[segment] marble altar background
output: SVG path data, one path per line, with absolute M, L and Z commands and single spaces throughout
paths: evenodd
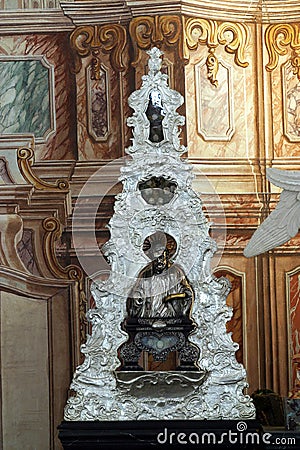
M 45 80 L 40 82 L 35 76 L 31 81 L 28 77 L 26 82 L 32 85 L 28 88 L 19 69 L 17 78 L 10 77 L 10 81 L 18 89 L 18 94 L 13 101 L 1 96 L 1 105 L 0 109 L 3 114 L 7 114 L 7 110 L 9 106 L 9 114 L 13 115 L 14 119 L 4 117 L 1 121 L 1 134 L 14 133 L 14 129 L 8 128 L 8 121 L 12 124 L 15 118 L 14 109 L 21 113 L 18 102 L 21 103 L 21 96 L 25 96 L 22 102 L 24 110 L 30 111 L 29 116 L 34 110 L 37 122 L 42 130 L 50 123 L 56 132 L 50 133 L 43 144 L 39 144 L 38 138 L 35 153 L 37 159 L 74 159 L 76 155 L 76 125 L 74 100 L 75 86 L 74 76 L 71 71 L 72 63 L 70 56 L 69 41 L 66 35 L 59 33 L 49 35 L 45 34 L 0 36 L 0 56 L 7 58 L 24 58 L 30 60 L 30 56 L 44 58 L 54 70 L 54 87 L 49 79 L 46 89 Z M 35 129 L 25 126 L 27 118 L 24 125 L 18 121 L 18 132 L 25 134 L 32 133 Z M 55 100 L 55 115 L 47 104 L 53 95 Z M 3 80 L 1 94 L 9 95 Z M 1 71 L 1 78 L 7 76 L 4 67 Z
M 0 59 L 2 81 L 0 94 L 1 98 L 0 117 L 0 133 L 3 135 L 33 133 L 37 140 L 45 140 L 47 132 L 51 132 L 51 115 L 50 106 L 51 90 L 53 93 L 53 87 L 51 86 L 49 70 L 44 66 L 41 60 L 35 60 L 31 59 L 25 60 L 6 60 Z
M 233 290 L 228 299 L 233 308 L 233 318 L 227 327 L 240 347 L 237 357 L 243 360 L 248 373 L 250 393 L 259 388 L 273 389 L 285 397 L 292 388 L 295 378 L 291 359 L 294 353 L 299 353 L 300 314 L 299 306 L 300 235 L 274 251 L 248 260 L 243 255 L 243 250 L 254 231 L 278 201 L 278 190 L 266 181 L 266 167 L 300 170 L 299 129 L 300 82 L 291 67 L 291 46 L 287 46 L 287 55 L 280 56 L 272 71 L 266 68 L 269 59 L 266 32 L 271 24 L 264 22 L 255 9 L 257 2 L 225 2 L 203 0 L 201 9 L 196 1 L 170 10 L 167 1 L 157 9 L 142 1 L 130 6 L 125 2 L 122 8 L 98 1 L 95 13 L 95 2 L 62 2 L 47 0 L 0 0 L 0 143 L 6 139 L 8 147 L 16 137 L 5 135 L 17 131 L 25 134 L 38 130 L 35 137 L 33 168 L 38 178 L 52 184 L 58 178 L 69 179 L 70 196 L 59 210 L 57 191 L 47 192 L 24 207 L 23 198 L 31 195 L 32 187 L 15 188 L 14 195 L 8 196 L 9 174 L 1 167 L 0 214 L 21 211 L 24 229 L 14 244 L 25 271 L 16 272 L 23 285 L 22 296 L 1 254 L 1 277 L 7 279 L 0 301 L 4 316 L 11 319 L 1 322 L 3 334 L 0 347 L 1 358 L 10 369 L 3 369 L 4 381 L 1 386 L 3 402 L 2 410 L 3 448 L 9 450 L 12 418 L 8 410 L 14 394 L 9 390 L 20 383 L 20 368 L 12 347 L 6 343 L 10 336 L 24 358 L 28 372 L 33 371 L 33 380 L 37 379 L 36 369 L 40 370 L 45 380 L 43 387 L 38 379 L 37 408 L 27 395 L 33 388 L 27 375 L 28 392 L 17 391 L 23 406 L 18 413 L 19 429 L 35 429 L 37 420 L 44 419 L 34 444 L 41 449 L 46 439 L 51 450 L 60 448 L 54 431 L 61 419 L 76 355 L 81 341 L 72 339 L 74 318 L 81 316 L 83 340 L 85 331 L 84 310 L 88 307 L 63 283 L 63 295 L 56 297 L 55 306 L 50 300 L 51 283 L 45 281 L 51 274 L 49 263 L 42 256 L 47 242 L 42 222 L 48 215 L 59 218 L 63 232 L 58 244 L 51 247 L 50 255 L 57 257 L 62 265 L 79 264 L 72 240 L 72 209 L 83 185 L 96 170 L 102 169 L 92 199 L 83 198 L 81 233 L 86 236 L 92 212 L 96 207 L 96 238 L 100 247 L 108 240 L 109 232 L 106 226 L 113 212 L 114 197 L 120 190 L 117 164 L 108 167 L 107 163 L 124 156 L 124 147 L 130 145 L 131 129 L 126 126 L 126 119 L 132 112 L 127 104 L 128 95 L 140 86 L 146 63 L 145 48 L 158 44 L 165 53 L 166 68 L 172 87 L 185 95 L 185 102 L 179 112 L 187 117 L 181 140 L 188 145 L 188 157 L 193 164 L 195 174 L 194 187 L 200 193 L 203 189 L 203 176 L 207 177 L 219 196 L 225 215 L 225 220 L 208 191 L 201 196 L 213 222 L 213 236 L 224 249 L 219 259 L 219 274 L 226 274 L 233 283 Z M 212 86 L 207 78 L 204 64 L 208 54 L 208 45 L 199 43 L 193 50 L 185 47 L 186 21 L 191 17 L 245 25 L 248 37 L 244 58 L 249 64 L 244 68 L 236 63 L 234 54 L 227 51 L 222 43 L 216 46 L 215 53 L 221 64 L 218 76 L 218 87 Z M 70 35 L 79 27 L 102 27 L 107 25 L 123 26 L 125 42 L 116 43 L 108 29 L 106 45 L 96 39 L 88 44 L 87 54 L 80 57 L 70 43 Z M 275 23 L 294 24 L 300 22 L 299 12 L 293 1 L 285 0 L 285 20 L 277 6 L 268 5 Z M 91 79 L 92 50 L 102 66 L 100 80 Z M 37 72 L 33 78 L 23 76 L 19 66 L 33 59 Z M 36 353 L 32 360 L 30 345 L 22 341 L 18 331 L 25 320 L 28 341 L 33 340 Z M 86 237 L 80 250 L 97 263 L 91 241 Z M 38 303 L 34 291 L 42 278 L 45 303 Z M 20 62 L 3 70 L 2 61 L 11 58 Z M 49 70 L 36 63 L 42 58 L 49 64 Z M 54 378 L 56 391 L 47 392 Z M 38 321 L 37 330 L 31 325 L 33 317 Z M 85 295 L 89 298 L 88 283 L 85 279 Z M 18 166 L 14 164 L 11 175 L 13 180 Z M 122 61 L 122 71 L 116 67 L 115 61 Z M 49 126 L 53 130 L 39 140 Z M 24 423 L 27 405 L 31 412 Z M 53 70 L 53 84 L 48 76 Z M 51 276 L 57 281 L 61 276 L 57 274 Z M 75 69 L 79 58 L 82 67 Z M 201 131 L 200 117 L 206 132 Z M 31 120 L 36 126 L 27 128 Z M 13 314 L 17 306 L 20 313 Z

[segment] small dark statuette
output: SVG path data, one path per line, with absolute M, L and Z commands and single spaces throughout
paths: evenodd
M 148 106 L 146 111 L 146 115 L 150 123 L 149 140 L 154 143 L 158 143 L 164 140 L 164 136 L 163 131 L 162 122 L 166 114 L 163 107 L 161 97 L 161 93 L 157 90 L 152 90 L 150 93 Z

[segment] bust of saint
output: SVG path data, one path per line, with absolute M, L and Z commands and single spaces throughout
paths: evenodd
M 175 318 L 189 318 L 191 307 L 193 300 L 193 291 L 182 269 L 170 260 L 170 250 L 159 242 L 154 242 L 148 254 L 152 260 L 139 274 L 138 278 L 130 292 L 127 303 L 127 310 L 130 318 L 158 319 Z

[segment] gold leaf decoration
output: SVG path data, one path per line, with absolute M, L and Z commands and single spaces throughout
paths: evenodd
M 219 66 L 219 63 L 217 58 L 214 53 L 215 48 L 211 48 L 210 47 L 208 56 L 206 60 L 207 72 L 207 76 L 211 83 L 212 84 L 217 87 L 218 85 L 217 75 Z
M 289 50 L 291 50 L 291 54 L 290 61 L 293 67 L 293 73 L 297 76 L 300 82 L 300 33 L 299 24 L 277 24 L 275 25 L 270 25 L 267 29 L 265 35 L 265 40 L 269 58 L 268 64 L 266 65 L 266 69 L 270 72 L 274 70 L 278 66 L 279 56 L 284 56 L 288 54 Z
M 182 55 L 182 47 L 181 43 L 182 29 L 182 23 L 180 17 L 175 15 L 168 15 L 166 16 L 142 16 L 134 18 L 130 23 L 129 30 L 135 53 L 135 56 L 132 65 L 137 66 L 141 58 L 141 50 L 147 50 L 154 46 L 160 48 L 164 43 L 170 46 L 179 45 L 180 58 Z
M 75 54 L 75 71 L 77 74 L 80 70 L 82 65 L 81 58 L 83 58 L 91 55 L 93 57 L 92 62 L 92 79 L 100 79 L 100 50 L 107 54 L 110 54 L 110 61 L 113 69 L 117 72 L 124 71 L 126 67 L 123 62 L 123 52 L 126 45 L 126 29 L 122 26 L 118 24 L 107 24 L 109 25 L 97 26 L 81 26 L 76 28 L 72 33 L 70 37 L 71 47 Z
M 18 160 L 18 165 L 21 172 L 26 181 L 33 186 L 38 190 L 56 190 L 64 192 L 69 192 L 69 184 L 67 180 L 59 179 L 54 183 L 51 183 L 41 179 L 36 175 L 32 169 L 32 163 L 34 156 L 34 151 L 30 148 L 23 147 L 18 149 L 18 154 L 17 152 Z
M 195 51 L 200 43 L 208 47 L 208 55 L 206 63 L 208 74 L 208 78 L 213 85 L 217 86 L 218 60 L 215 54 L 215 49 L 220 45 L 224 46 L 225 51 L 230 54 L 234 54 L 234 61 L 236 65 L 245 68 L 250 64 L 245 59 L 245 50 L 249 40 L 249 31 L 245 24 L 226 22 L 219 22 L 212 20 L 194 18 L 190 18 L 185 21 L 185 28 L 184 26 L 185 36 L 184 53 L 187 60 L 189 57 L 189 50 Z

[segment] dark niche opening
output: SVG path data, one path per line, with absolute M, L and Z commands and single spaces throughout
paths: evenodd
M 141 192 L 142 197 L 148 204 L 153 205 L 161 205 L 169 203 L 174 196 L 177 186 L 177 184 L 173 181 L 168 180 L 163 177 L 151 177 L 150 179 L 143 181 L 138 184 L 138 188 Z
M 166 114 L 162 103 L 161 94 L 159 90 L 152 90 L 150 93 L 148 106 L 146 110 L 146 115 L 150 123 L 149 140 L 154 143 L 158 143 L 164 140 L 164 135 L 162 123 L 164 118 Z

